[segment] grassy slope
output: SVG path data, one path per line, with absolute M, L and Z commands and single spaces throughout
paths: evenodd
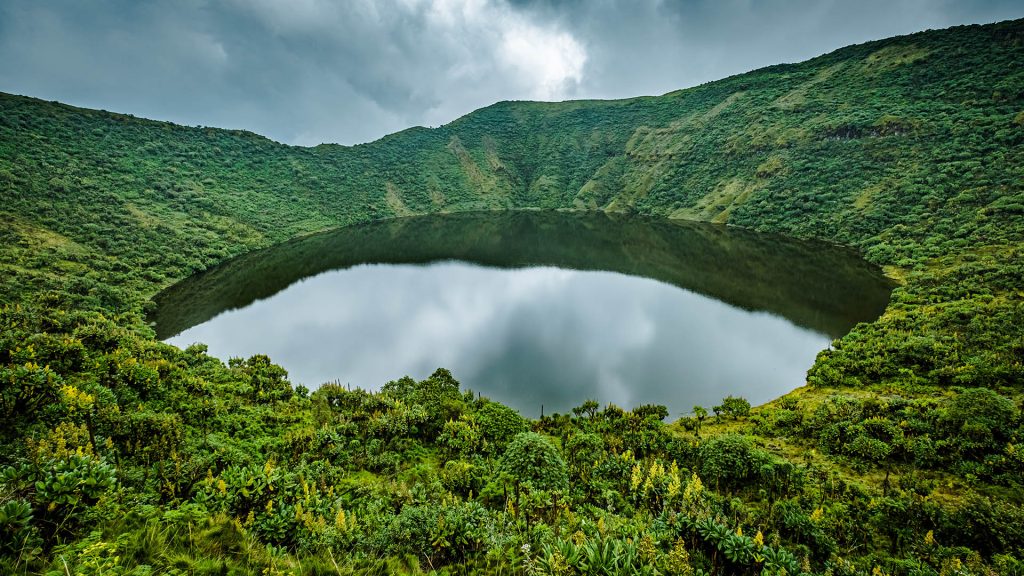
M 153 262 L 160 270 L 182 268 L 174 277 L 247 248 L 301 233 L 366 219 L 444 210 L 521 207 L 604 208 L 723 222 L 833 240 L 863 248 L 877 263 L 904 264 L 973 246 L 1018 241 L 1019 198 L 1024 166 L 1020 144 L 1021 23 L 924 33 L 852 47 L 796 65 L 777 66 L 663 96 L 619 101 L 550 103 L 504 102 L 478 111 L 435 130 L 415 128 L 354 148 L 327 145 L 308 149 L 281 146 L 251 134 L 182 127 L 13 97 L 3 97 L 3 166 L 0 178 L 7 213 L 112 255 L 132 255 L 133 246 L 117 245 L 104 226 L 142 231 L 122 235 L 127 245 L 135 234 L 156 238 L 186 261 Z M 96 230 L 80 230 L 86 223 L 101 226 Z M 116 220 L 98 217 L 107 209 Z
M 876 264 L 956 270 L 961 261 L 1013 262 L 1024 233 L 1024 99 L 1024 25 L 1019 21 L 924 33 L 850 47 L 800 64 L 777 66 L 662 96 L 626 100 L 554 103 L 502 102 L 435 129 L 414 128 L 359 147 L 289 148 L 247 133 L 188 128 L 9 96 L 0 99 L 0 189 L 2 214 L 15 225 L 4 230 L 2 298 L 14 302 L 26 291 L 58 286 L 107 309 L 135 309 L 158 289 L 231 256 L 301 234 L 369 219 L 428 212 L 505 208 L 594 208 L 706 220 L 834 241 L 859 248 Z M 986 304 L 1014 317 L 1016 298 Z M 935 334 L 955 347 L 975 346 L 958 335 Z M 1014 363 L 1013 355 L 997 351 L 997 363 Z M 958 351 L 950 361 L 976 356 L 975 350 Z M 983 264 L 976 282 L 989 285 Z M 949 294 L 938 298 L 962 300 L 971 294 Z M 914 281 L 906 291 L 924 290 Z
M 147 334 L 140 317 L 147 299 L 162 287 L 234 255 L 307 233 L 366 220 L 426 212 L 529 207 L 603 209 L 727 223 L 850 244 L 906 280 L 884 317 L 846 337 L 812 369 L 809 380 L 821 386 L 869 387 L 882 397 L 927 392 L 935 386 L 987 386 L 1013 396 L 1024 377 L 1024 295 L 1020 290 L 1024 197 L 1024 21 L 923 33 L 855 46 L 799 64 L 772 67 L 662 96 L 603 102 L 498 103 L 436 129 L 415 128 L 360 146 L 287 147 L 248 133 L 184 127 L 13 96 L 0 96 L 0 300 L 46 310 L 101 311 L 116 318 L 113 325 L 91 318 L 85 326 Z M 45 313 L 47 328 L 9 308 L 5 322 L 3 363 L 40 359 L 20 349 L 22 336 L 35 330 L 72 330 Z M 253 434 L 247 449 L 261 454 L 259 435 Z M 158 355 L 150 342 L 127 347 Z M 207 366 L 212 381 L 232 377 Z

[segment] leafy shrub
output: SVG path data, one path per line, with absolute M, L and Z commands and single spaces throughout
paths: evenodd
M 599 460 L 602 456 L 605 450 L 604 442 L 600 435 L 592 433 L 578 433 L 572 435 L 566 440 L 565 449 L 568 459 L 568 463 L 575 468 L 585 467 Z
M 726 415 L 731 416 L 736 419 L 750 415 L 751 404 L 744 398 L 730 395 L 723 399 L 722 404 L 713 407 L 713 411 L 717 414 L 722 413 Z
M 27 364 L 0 368 L 0 415 L 5 427 L 11 426 L 18 420 L 32 415 L 40 408 L 55 402 L 58 398 L 62 380 L 59 375 L 47 367 L 41 367 L 35 364 Z
M 0 504 L 0 556 L 17 556 L 27 552 L 32 547 L 38 545 L 36 532 L 31 523 L 33 516 L 31 504 L 23 499 L 12 499 Z
M 515 436 L 502 456 L 499 465 L 501 471 L 517 483 L 539 490 L 565 490 L 568 486 L 568 471 L 566 463 L 559 451 L 549 439 L 539 434 L 531 432 L 524 432 Z
M 527 421 L 516 411 L 502 404 L 494 402 L 487 402 L 476 412 L 475 419 L 479 426 L 484 438 L 489 444 L 488 450 L 492 452 L 501 452 L 512 438 L 528 429 Z
M 489 514 L 475 501 L 445 506 L 436 503 L 405 506 L 400 513 L 389 520 L 382 531 L 373 541 L 375 547 L 385 554 L 412 554 L 425 560 L 429 566 L 439 567 L 450 563 L 463 561 L 484 548 L 486 533 L 485 526 Z
M 763 451 L 755 448 L 751 438 L 738 434 L 723 434 L 712 438 L 702 443 L 699 450 L 700 472 L 701 477 L 715 482 L 716 486 L 727 487 L 739 487 L 752 477 L 763 463 L 770 460 L 769 455 Z
M 960 437 L 968 446 L 989 448 L 998 447 L 1000 441 L 1006 439 L 1008 431 L 1012 430 L 1018 415 L 1018 411 L 1012 401 L 989 389 L 983 388 L 971 388 L 963 391 L 950 401 L 942 418 L 942 423 L 946 429 Z
M 440 434 L 437 438 L 437 445 L 441 448 L 442 454 L 445 458 L 450 460 L 469 456 L 477 452 L 482 446 L 483 439 L 480 428 L 473 419 L 463 417 L 456 421 L 449 421 L 445 423 Z
M 229 361 L 229 365 L 248 385 L 254 401 L 261 402 L 272 402 L 282 400 L 287 400 L 293 395 L 294 391 L 287 379 L 287 372 L 279 366 L 272 363 L 267 355 L 255 355 L 245 360 L 234 358 Z
M 428 378 L 419 382 L 407 377 L 385 384 L 381 391 L 383 395 L 401 399 L 407 404 L 422 406 L 426 416 L 420 431 L 422 438 L 431 440 L 438 435 L 447 421 L 457 420 L 465 410 L 465 400 L 459 389 L 459 384 L 447 369 L 439 368 Z

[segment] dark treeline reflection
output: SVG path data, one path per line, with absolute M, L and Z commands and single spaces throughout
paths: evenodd
M 515 211 L 436 215 L 374 222 L 308 237 L 237 258 L 217 268 L 182 281 L 154 298 L 157 307 L 151 318 L 160 339 L 167 339 L 226 310 L 239 308 L 272 295 L 299 280 L 329 270 L 365 263 L 425 263 L 443 260 L 458 260 L 494 267 L 509 268 L 544 265 L 570 269 L 611 271 L 655 279 L 749 310 L 761 310 L 780 315 L 801 326 L 835 338 L 845 334 L 858 322 L 874 320 L 887 305 L 892 284 L 878 270 L 848 249 L 714 225 L 684 221 L 656 220 L 599 213 L 535 212 Z
M 421 379 L 438 366 L 448 367 L 469 387 L 535 415 L 542 403 L 550 410 L 566 410 L 590 397 L 627 405 L 646 402 L 666 403 L 678 413 L 698 403 L 707 405 L 732 392 L 761 402 L 800 384 L 817 350 L 861 321 L 877 318 L 887 303 L 892 284 L 850 250 L 711 225 L 590 213 L 501 212 L 442 215 L 376 222 L 309 237 L 239 258 L 186 280 L 158 295 L 152 318 L 159 337 L 182 346 L 201 340 L 219 357 L 267 353 L 290 372 L 293 380 L 314 387 L 330 379 L 373 388 L 406 373 Z

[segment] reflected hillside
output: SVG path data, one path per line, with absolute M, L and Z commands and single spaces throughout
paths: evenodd
M 714 225 L 684 221 L 657 220 L 600 213 L 534 212 L 519 211 L 451 214 L 379 221 L 312 236 L 243 256 L 173 286 L 155 297 L 156 309 L 150 318 L 160 339 L 167 339 L 226 310 L 238 308 L 275 294 L 296 281 L 327 271 L 365 263 L 415 264 L 446 260 L 458 260 L 500 268 L 546 265 L 582 270 L 603 270 L 656 279 L 748 310 L 769 312 L 834 338 L 843 335 L 858 322 L 876 319 L 887 304 L 892 283 L 852 251 L 817 242 L 805 242 Z

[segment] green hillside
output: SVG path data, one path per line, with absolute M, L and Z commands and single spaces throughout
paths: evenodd
M 164 574 L 530 573 L 795 574 L 1024 574 L 1024 421 L 1024 20 L 927 32 L 854 46 L 798 64 L 779 65 L 657 97 L 555 103 L 501 102 L 434 129 L 414 128 L 359 146 L 289 147 L 247 132 L 193 128 L 0 93 L 0 571 L 13 573 Z M 197 346 L 183 351 L 157 342 L 143 318 L 158 290 L 234 256 L 310 233 L 365 221 L 427 213 L 524 208 L 598 210 L 722 223 L 853 246 L 901 282 L 884 316 L 840 339 L 810 369 L 807 386 L 750 414 L 734 399 L 714 416 L 666 424 L 660 407 L 581 407 L 572 414 L 530 421 L 466 391 L 443 369 L 421 383 L 400 379 L 374 394 L 326 386 L 313 394 L 291 388 L 283 371 L 261 356 L 224 365 Z

